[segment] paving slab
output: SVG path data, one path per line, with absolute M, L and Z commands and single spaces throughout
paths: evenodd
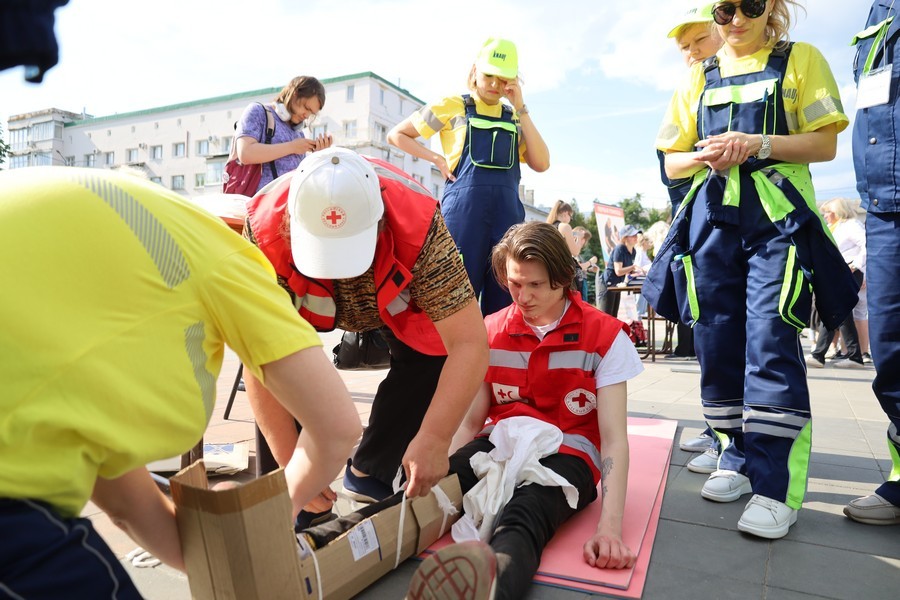
M 728 504 L 711 503 L 698 496 L 706 476 L 689 472 L 684 465 L 698 454 L 680 451 L 679 440 L 697 436 L 704 428 L 700 405 L 698 363 L 660 360 L 655 363 L 645 362 L 645 371 L 629 384 L 629 415 L 679 419 L 659 524 L 643 598 L 651 600 L 718 598 L 781 600 L 812 600 L 824 598 L 895 599 L 900 578 L 900 527 L 874 527 L 851 522 L 842 515 L 842 508 L 850 499 L 873 492 L 891 470 L 884 434 L 888 423 L 871 390 L 872 369 L 849 372 L 828 368 L 809 373 L 813 413 L 813 443 L 808 494 L 798 521 L 784 540 L 764 541 L 736 531 L 737 521 L 749 496 Z M 239 362 L 229 351 L 218 384 L 218 401 L 205 439 L 215 442 L 254 440 L 252 415 L 243 393 L 237 393 L 229 422 L 222 418 Z M 150 600 L 187 600 L 190 596 L 186 576 L 165 566 L 141 570 L 126 564 L 143 595 Z M 357 597 L 367 600 L 402 598 L 418 562 L 410 559 Z M 367 419 L 374 393 L 385 372 L 341 372 L 363 419 Z M 85 512 L 121 558 L 136 545 L 91 504 Z M 534 585 L 525 600 L 580 600 L 607 596 Z M 340 338 L 340 331 L 323 335 L 323 349 L 327 354 Z M 345 512 L 353 508 L 342 501 L 338 509 Z M 252 469 L 238 477 L 253 477 Z

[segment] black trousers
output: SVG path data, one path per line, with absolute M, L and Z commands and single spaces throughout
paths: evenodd
M 813 357 L 822 362 L 824 362 L 827 351 L 834 339 L 836 332 L 839 330 L 847 347 L 847 351 L 849 359 L 859 363 L 863 362 L 862 356 L 859 344 L 858 335 L 852 313 L 851 312 L 837 330 L 827 330 L 820 319 L 817 325 L 817 339 L 816 344 L 812 352 Z M 857 270 L 853 272 L 854 279 L 861 285 L 864 277 L 863 273 Z
M 540 460 L 542 464 L 563 477 L 578 490 L 579 498 L 576 510 L 570 507 L 561 488 L 532 484 L 517 488 L 512 497 L 497 519 L 495 531 L 489 543 L 497 557 L 498 578 L 496 599 L 518 600 L 524 597 L 539 566 L 543 549 L 562 523 L 596 499 L 597 491 L 591 470 L 581 458 L 564 454 L 555 454 Z M 363 520 L 401 501 L 404 493 L 399 492 L 389 498 L 367 506 L 345 517 L 305 530 L 317 549 L 323 547 Z M 450 457 L 450 472 L 458 475 L 463 495 L 479 482 L 470 465 L 470 457 L 479 452 L 490 452 L 495 446 L 486 437 L 473 440 Z
M 353 459 L 354 467 L 390 486 L 396 475 L 407 446 L 417 433 L 434 394 L 447 356 L 431 356 L 418 352 L 398 339 L 386 326 L 381 331 L 387 342 L 391 353 L 390 366 L 387 375 L 378 388 L 374 398 L 368 424 Z M 261 474 L 275 470 L 278 466 L 257 426 L 257 472 Z

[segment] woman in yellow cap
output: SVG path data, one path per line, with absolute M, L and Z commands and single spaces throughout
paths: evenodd
M 518 196 L 521 161 L 539 173 L 549 168 L 549 150 L 532 120 L 522 95 L 516 45 L 509 40 L 490 38 L 483 46 L 470 70 L 468 81 L 469 94 L 447 97 L 425 106 L 394 127 L 388 135 L 389 142 L 407 153 L 433 163 L 445 177 L 446 183 L 441 203 L 444 220 L 461 253 L 475 293 L 480 296 L 482 313 L 487 315 L 511 304 L 510 295 L 491 276 L 490 253 L 510 226 L 524 220 L 524 208 Z M 437 153 L 417 142 L 416 137 L 429 138 L 439 132 L 443 154 Z

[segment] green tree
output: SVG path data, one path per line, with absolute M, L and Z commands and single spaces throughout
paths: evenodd
M 641 201 L 641 194 L 637 192 L 633 198 L 624 198 L 619 204 L 624 212 L 624 219 L 626 224 L 633 225 L 643 228 L 647 226 L 646 220 L 647 220 Z
M 3 137 L 3 129 L 0 125 L 0 165 L 4 164 L 9 151 L 9 147 Z

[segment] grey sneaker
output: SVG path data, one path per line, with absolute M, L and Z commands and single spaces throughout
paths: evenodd
M 717 470 L 719 454 L 716 448 L 713 446 L 707 449 L 704 453 L 696 457 L 687 464 L 687 469 L 692 472 L 704 474 L 712 474 Z
M 737 500 L 743 495 L 752 492 L 752 487 L 749 479 L 745 476 L 735 471 L 727 470 L 718 470 L 711 474 L 709 478 L 703 486 L 701 490 L 701 496 L 709 500 L 717 502 L 731 502 Z
M 681 450 L 688 452 L 704 452 L 713 444 L 714 440 L 710 435 L 703 433 L 703 434 L 680 443 Z
M 844 507 L 843 513 L 851 519 L 862 523 L 874 525 L 889 525 L 900 524 L 900 507 L 892 504 L 877 494 L 872 494 L 867 496 L 852 500 L 849 504 Z
M 834 360 L 833 367 L 837 369 L 864 369 L 865 365 L 861 362 L 858 362 L 849 358 L 845 358 L 840 360 Z
M 494 600 L 496 584 L 496 557 L 489 545 L 479 541 L 470 541 L 450 545 L 429 556 L 421 564 L 415 572 L 410 582 L 406 600 Z

